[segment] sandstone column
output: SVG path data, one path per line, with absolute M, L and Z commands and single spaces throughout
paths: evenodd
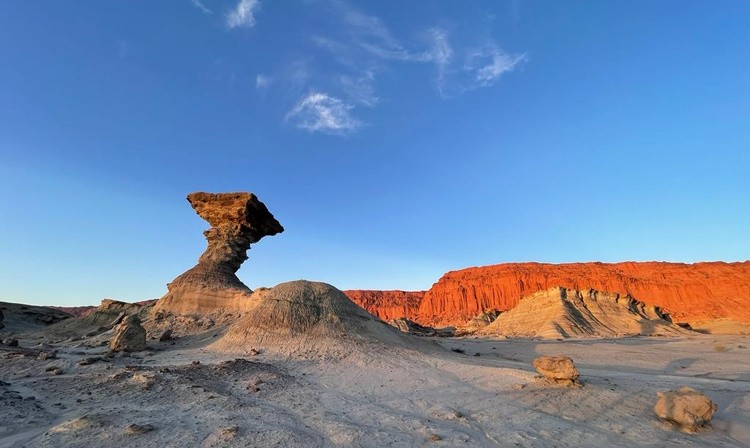
M 185 314 L 215 311 L 235 311 L 241 309 L 243 304 L 252 291 L 240 281 L 235 274 L 243 262 L 248 258 L 246 252 L 251 245 L 264 237 L 283 232 L 283 228 L 266 207 L 254 194 L 245 192 L 217 194 L 199 192 L 188 194 L 187 199 L 198 215 L 210 223 L 212 227 L 204 232 L 209 246 L 198 260 L 198 264 L 173 280 L 168 286 L 168 293 L 158 301 L 154 309 L 180 314 Z

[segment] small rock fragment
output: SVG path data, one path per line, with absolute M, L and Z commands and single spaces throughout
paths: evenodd
M 164 342 L 172 339 L 172 330 L 170 329 L 166 329 L 158 338 L 158 339 L 160 342 Z
M 708 424 L 712 418 L 717 409 L 716 404 L 706 395 L 688 386 L 685 386 L 675 391 L 657 392 L 658 399 L 654 407 L 654 411 L 658 417 L 679 427 L 684 431 L 689 432 L 694 432 Z
M 57 359 L 57 351 L 53 350 L 54 351 L 48 351 L 50 352 L 44 351 L 40 352 L 37 358 L 39 360 Z
M 538 372 L 550 382 L 560 385 L 569 386 L 581 385 L 577 382 L 580 375 L 571 358 L 562 356 L 555 357 L 549 356 L 542 356 L 537 358 L 533 361 L 533 365 Z
M 17 339 L 11 338 L 7 338 L 2 341 L 3 345 L 9 346 L 11 347 L 15 347 L 19 346 L 19 343 Z
M 141 435 L 154 430 L 155 428 L 152 424 L 144 424 L 142 425 L 133 423 L 129 425 L 125 428 L 125 434 L 130 435 Z
M 101 357 L 86 357 L 88 358 L 84 358 L 79 361 L 78 360 L 78 365 L 84 366 L 93 364 L 101 360 Z

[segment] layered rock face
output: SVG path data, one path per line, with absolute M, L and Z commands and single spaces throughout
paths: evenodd
M 416 313 L 404 316 L 425 325 L 454 325 L 463 323 L 484 310 L 495 308 L 504 311 L 514 308 L 522 297 L 557 286 L 581 290 L 590 288 L 631 296 L 650 305 L 659 306 L 669 312 L 674 322 L 686 322 L 724 318 L 750 323 L 750 262 L 727 263 L 713 262 L 689 264 L 654 262 L 626 262 L 613 264 L 599 263 L 547 264 L 535 263 L 504 264 L 466 269 L 447 273 L 425 294 Z
M 174 279 L 168 286 L 168 293 L 157 302 L 153 311 L 167 311 L 177 314 L 196 313 L 217 310 L 230 311 L 242 309 L 245 301 L 252 291 L 237 278 L 236 273 L 244 261 L 248 258 L 246 252 L 252 244 L 263 238 L 283 232 L 283 228 L 266 207 L 254 194 L 245 192 L 217 194 L 199 192 L 188 194 L 187 199 L 199 216 L 209 222 L 212 227 L 204 232 L 209 246 L 200 257 L 197 265 Z
M 689 335 L 688 331 L 670 322 L 658 307 L 645 305 L 629 296 L 597 291 L 592 289 L 582 291 L 556 287 L 549 290 L 538 292 L 523 298 L 515 308 L 502 314 L 486 327 L 479 329 L 480 334 L 514 337 L 556 339 L 565 338 L 614 337 L 646 335 Z
M 408 291 L 392 290 L 388 291 L 368 290 L 347 290 L 343 292 L 354 302 L 372 314 L 385 321 L 389 321 L 407 316 L 416 316 L 422 299 L 425 293 L 424 291 Z

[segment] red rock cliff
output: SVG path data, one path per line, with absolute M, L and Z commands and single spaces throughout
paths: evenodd
M 344 292 L 350 299 L 372 314 L 386 321 L 402 317 L 412 317 L 416 315 L 425 292 L 423 291 L 402 291 L 396 290 L 388 291 L 366 290 L 349 290 Z
M 545 264 L 533 263 L 503 264 L 465 269 L 446 273 L 425 295 L 415 315 L 404 315 L 422 324 L 454 325 L 463 323 L 483 310 L 494 308 L 507 311 L 517 305 L 521 297 L 556 286 L 577 289 L 593 288 L 602 291 L 628 294 L 645 303 L 659 306 L 668 311 L 676 322 L 725 317 L 744 322 L 750 322 L 750 261 L 738 263 L 710 262 L 690 264 L 655 262 Z

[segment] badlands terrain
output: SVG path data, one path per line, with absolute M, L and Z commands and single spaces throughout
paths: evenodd
M 250 193 L 192 193 L 187 201 L 212 227 L 204 233 L 209 244 L 196 266 L 174 279 L 160 300 L 129 304 L 105 299 L 98 307 L 75 311 L 76 316 L 51 308 L 0 302 L 0 447 L 187 446 L 228 447 L 517 447 L 750 446 L 750 307 L 750 263 L 703 263 L 692 265 L 663 263 L 507 264 L 448 273 L 427 292 L 341 291 L 325 283 L 298 280 L 252 291 L 235 276 L 251 244 L 285 230 L 262 203 Z M 687 385 L 703 393 L 716 405 L 715 414 L 691 429 L 654 413 L 658 393 L 676 390 Z M 577 380 L 566 385 L 540 377 L 533 362 L 542 355 L 569 357 L 575 363 Z

